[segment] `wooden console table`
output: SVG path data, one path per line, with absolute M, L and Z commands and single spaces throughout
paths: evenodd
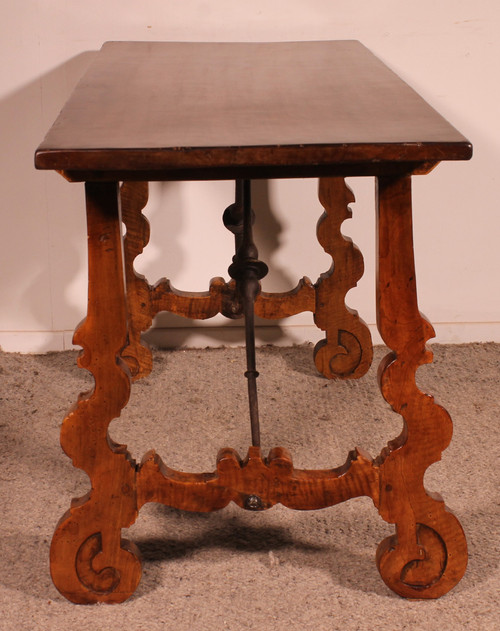
M 395 525 L 395 534 L 379 544 L 376 558 L 381 577 L 393 591 L 408 598 L 437 598 L 461 580 L 468 559 L 463 529 L 438 496 L 424 491 L 424 471 L 441 457 L 452 436 L 450 415 L 415 385 L 415 370 L 433 357 L 424 344 L 434 335 L 431 326 L 418 311 L 412 236 L 411 176 L 427 173 L 442 160 L 463 160 L 471 158 L 471 144 L 360 43 L 352 41 L 265 44 L 114 42 L 105 44 L 35 154 L 36 168 L 56 170 L 71 182 L 85 182 L 88 229 L 89 278 L 88 315 L 73 339 L 84 348 L 78 364 L 94 375 L 95 389 L 79 398 L 62 425 L 61 442 L 65 453 L 91 477 L 91 491 L 73 502 L 57 526 L 50 551 L 53 582 L 63 595 L 77 603 L 122 602 L 135 591 L 142 573 L 137 547 L 121 538 L 121 529 L 131 526 L 145 502 L 159 502 L 188 511 L 213 511 L 233 502 L 248 510 L 263 510 L 277 503 L 296 509 L 320 509 L 360 495 L 370 496 L 383 519 Z M 404 430 L 374 459 L 359 449 L 350 452 L 344 465 L 326 470 L 296 470 L 286 449 L 277 446 L 265 457 L 261 454 L 257 402 L 253 315 L 280 319 L 309 309 L 326 338 L 315 347 L 314 361 L 326 378 L 360 378 L 371 363 L 372 349 L 368 328 L 343 299 L 363 274 L 362 254 L 341 232 L 341 223 L 351 215 L 348 205 L 354 198 L 344 182 L 346 176 L 375 176 L 377 185 L 378 248 L 377 315 L 379 331 L 390 351 L 378 369 L 382 397 L 404 418 Z M 107 428 L 127 404 L 132 382 L 150 372 L 152 356 L 139 337 L 160 310 L 199 320 L 221 313 L 229 317 L 245 317 L 252 444 L 244 460 L 232 448 L 221 449 L 212 473 L 186 473 L 169 469 L 152 450 L 136 465 L 124 447 L 111 441 Z M 229 268 L 230 280 L 213 279 L 207 292 L 180 292 L 165 279 L 152 286 L 134 271 L 133 262 L 148 242 L 149 228 L 143 213 L 149 180 L 236 180 L 236 201 L 224 213 L 224 225 L 235 234 L 236 252 Z M 277 294 L 260 291 L 260 280 L 267 270 L 253 241 L 250 196 L 252 178 L 318 177 L 320 201 L 325 211 L 318 224 L 317 239 L 335 263 L 314 284 L 304 277 L 293 291 Z

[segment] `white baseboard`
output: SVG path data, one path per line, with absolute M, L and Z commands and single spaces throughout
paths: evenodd
M 199 326 L 189 328 L 153 329 L 149 331 L 146 338 L 151 345 L 161 348 L 196 348 L 244 345 L 244 331 L 242 326 L 213 327 Z M 500 322 L 484 323 L 433 323 L 436 335 L 429 343 L 452 344 L 483 342 L 500 342 Z M 309 342 L 314 343 L 324 338 L 324 333 L 312 325 L 287 325 L 282 327 L 272 326 L 257 326 L 256 331 L 256 341 L 257 345 L 272 344 L 278 346 L 287 346 Z M 368 324 L 374 344 L 384 344 L 375 324 Z
M 162 348 L 198 348 L 228 346 L 239 346 L 244 344 L 244 333 L 242 325 L 231 322 L 226 326 L 197 325 L 187 327 L 151 329 L 145 337 L 152 346 Z M 72 343 L 73 331 L 0 331 L 0 347 L 4 352 L 41 353 L 69 350 L 76 348 Z M 478 342 L 500 342 L 500 322 L 463 323 L 433 323 L 437 335 L 430 343 L 454 344 Z M 309 342 L 314 343 L 323 338 L 323 333 L 312 325 L 257 326 L 256 331 L 256 341 L 258 345 L 272 344 L 279 346 L 287 346 Z M 383 343 L 374 323 L 369 325 L 374 344 Z
M 6 352 L 33 353 L 42 353 L 67 350 L 64 343 L 65 333 L 61 331 L 0 331 L 0 349 Z

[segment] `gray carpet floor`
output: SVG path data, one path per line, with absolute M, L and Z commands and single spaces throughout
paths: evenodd
M 470 556 L 467 574 L 455 589 L 437 601 L 406 601 L 393 594 L 379 578 L 374 559 L 376 547 L 393 529 L 380 519 L 369 498 L 358 498 L 323 511 L 297 512 L 278 506 L 261 513 L 248 513 L 233 505 L 212 514 L 188 514 L 151 503 L 143 508 L 136 523 L 124 535 L 139 545 L 143 558 L 143 578 L 135 595 L 123 605 L 77 606 L 66 601 L 52 585 L 48 567 L 49 546 L 55 524 L 69 506 L 70 499 L 88 491 L 88 476 L 73 467 L 58 445 L 60 423 L 79 392 L 89 388 L 91 375 L 75 367 L 75 352 L 36 355 L 0 354 L 0 498 L 2 509 L 0 541 L 0 630 L 60 630 L 186 631 L 263 629 L 278 630 L 492 630 L 500 628 L 499 514 L 500 344 L 434 346 L 435 362 L 418 370 L 418 384 L 449 410 L 454 421 L 454 438 L 441 460 L 426 472 L 426 488 L 440 492 L 467 532 Z M 243 348 L 156 352 L 154 373 L 133 386 L 131 401 L 120 419 L 112 422 L 110 432 L 115 441 L 126 443 L 135 458 L 154 447 L 168 466 L 189 471 L 213 471 L 218 448 L 229 445 L 245 456 L 249 442 Z M 297 467 L 316 468 L 341 465 L 355 444 L 375 454 L 401 430 L 401 419 L 386 406 L 376 386 L 376 366 L 385 351 L 377 347 L 375 365 L 365 377 L 355 382 L 329 382 L 316 374 L 310 345 L 291 348 L 264 347 L 258 350 L 259 391 L 264 454 L 274 445 L 288 447 Z

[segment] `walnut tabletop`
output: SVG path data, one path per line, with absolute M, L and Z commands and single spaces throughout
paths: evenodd
M 343 174 L 378 174 L 381 163 L 421 163 L 470 158 L 471 144 L 412 89 L 358 41 L 280 43 L 211 43 L 109 42 L 104 45 L 36 152 L 36 168 L 63 171 L 69 179 L 107 179 L 106 172 L 129 172 L 128 179 L 168 179 L 260 177 L 277 174 L 285 167 L 287 177 L 297 175 L 318 176 L 344 164 Z

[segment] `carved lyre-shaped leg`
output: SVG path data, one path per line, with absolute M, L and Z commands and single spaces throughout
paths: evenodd
M 458 521 L 446 508 L 440 497 L 426 492 L 423 483 L 426 469 L 441 458 L 441 452 L 448 446 L 452 433 L 452 423 L 449 414 L 416 386 L 415 375 L 418 367 L 432 360 L 432 353 L 426 349 L 426 341 L 434 336 L 433 328 L 418 311 L 412 235 L 411 176 L 387 177 L 378 180 L 378 269 L 377 310 L 378 328 L 385 342 L 392 351 L 382 362 L 379 372 L 380 387 L 385 400 L 403 417 L 404 425 L 401 435 L 389 444 L 380 457 L 380 514 L 387 522 L 396 524 L 396 534 L 381 543 L 377 553 L 377 563 L 382 577 L 388 586 L 401 596 L 415 598 L 437 598 L 455 586 L 464 574 L 467 562 L 467 549 L 464 533 Z
M 371 364 L 373 351 L 370 333 L 366 325 L 359 317 L 356 311 L 346 306 L 345 297 L 348 291 L 356 286 L 358 280 L 362 277 L 364 269 L 362 254 L 349 238 L 344 237 L 341 232 L 341 224 L 352 215 L 347 204 L 354 201 L 354 195 L 345 183 L 344 178 L 321 178 L 319 184 L 319 199 L 325 211 L 318 223 L 317 232 L 318 240 L 326 252 L 332 256 L 333 262 L 331 269 L 320 277 L 316 285 L 316 304 L 314 317 L 316 325 L 326 332 L 326 339 L 316 345 L 314 356 L 317 369 L 327 378 L 358 378 L 365 374 Z
M 87 317 L 75 333 L 75 342 L 84 348 L 78 364 L 92 373 L 95 383 L 93 390 L 82 396 L 63 422 L 60 443 L 74 465 L 87 473 L 91 482 L 91 491 L 82 498 L 73 501 L 70 509 L 61 519 L 53 537 L 50 556 L 52 577 L 55 585 L 64 596 L 76 603 L 121 602 L 133 593 L 141 577 L 141 566 L 135 546 L 121 539 L 121 529 L 134 523 L 137 513 L 135 465 L 124 447 L 113 443 L 108 434 L 109 423 L 118 416 L 128 400 L 130 389 L 130 376 L 119 355 L 127 340 L 127 320 L 123 274 L 120 213 L 117 183 L 88 183 L 86 187 L 89 264 L 89 296 Z
M 134 262 L 137 256 L 142 253 L 144 248 L 149 243 L 150 231 L 149 222 L 142 212 L 148 202 L 148 182 L 125 182 L 121 185 L 120 192 L 122 219 L 126 227 L 126 234 L 124 240 L 124 260 L 128 313 L 128 343 L 122 353 L 122 357 L 126 361 L 134 379 L 138 379 L 147 375 L 151 372 L 153 363 L 151 353 L 147 346 L 141 341 L 141 332 L 147 330 L 152 324 L 152 311 L 150 287 L 144 276 L 137 273 L 134 268 Z

